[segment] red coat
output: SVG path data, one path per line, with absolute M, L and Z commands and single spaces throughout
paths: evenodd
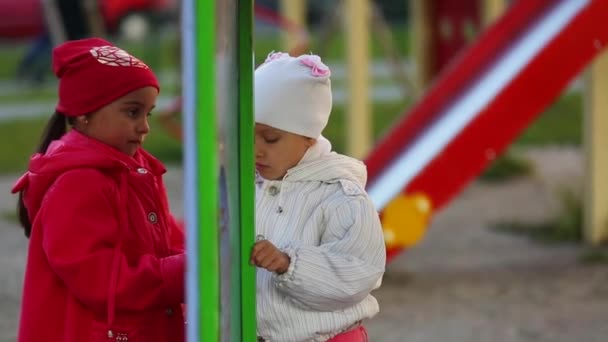
M 165 170 L 161 163 L 141 149 L 132 158 L 108 146 L 72 130 L 61 139 L 52 143 L 45 155 L 36 155 L 31 159 L 29 171 L 18 180 L 12 191 L 25 190 L 24 201 L 33 224 L 28 251 L 18 340 L 23 342 L 150 341 L 184 341 L 184 316 L 180 305 L 184 300 L 184 274 L 185 264 L 183 231 L 178 227 L 169 212 L 166 192 L 161 178 Z

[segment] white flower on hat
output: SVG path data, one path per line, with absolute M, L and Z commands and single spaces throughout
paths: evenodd
M 98 47 L 93 47 L 90 52 L 96 60 L 102 64 L 113 66 L 139 67 L 141 68 L 148 69 L 148 66 L 140 60 L 121 49 L 117 47 L 113 46 L 102 46 Z
M 269 55 L 264 63 L 255 70 L 255 122 L 271 126 L 289 132 L 316 139 L 320 136 L 328 121 L 332 106 L 332 98 L 330 77 L 331 73 L 329 68 L 322 62 L 320 57 L 315 55 L 303 55 L 296 58 L 282 52 L 274 52 Z

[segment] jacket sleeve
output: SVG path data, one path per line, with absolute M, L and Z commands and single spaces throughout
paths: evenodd
M 292 245 L 283 249 L 290 257 L 291 261 L 288 271 L 281 275 L 274 275 L 275 286 L 296 304 L 306 309 L 325 311 L 341 310 L 352 306 L 360 302 L 374 289 L 380 286 L 385 267 L 386 254 L 382 230 L 377 212 L 367 197 L 362 195 L 350 198 L 334 209 L 328 210 L 329 216 L 326 229 L 319 246 Z
M 151 254 L 143 254 L 135 261 L 127 259 L 122 250 L 117 248 L 122 231 L 128 227 L 120 227 L 117 215 L 119 203 L 116 187 L 108 177 L 95 170 L 73 170 L 60 176 L 45 197 L 41 211 L 36 219 L 41 220 L 42 236 L 42 246 L 46 254 L 49 265 L 67 287 L 69 291 L 85 305 L 96 312 L 106 312 L 108 302 L 111 277 L 113 270 L 118 270 L 117 282 L 115 289 L 115 303 L 117 311 L 125 310 L 134 311 L 179 304 L 184 300 L 185 257 L 183 253 L 161 258 Z

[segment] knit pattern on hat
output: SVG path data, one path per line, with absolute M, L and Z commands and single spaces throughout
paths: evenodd
M 289 132 L 312 138 L 318 138 L 327 124 L 332 109 L 332 98 L 330 77 L 331 73 L 330 69 L 322 62 L 320 57 L 315 55 L 304 55 L 297 57 L 293 57 L 283 52 L 274 52 L 269 54 L 265 62 L 255 70 L 255 118 L 256 122 Z
M 100 38 L 89 38 L 79 40 L 69 41 L 57 46 L 53 51 L 53 71 L 59 79 L 59 98 L 56 110 L 68 116 L 77 116 L 91 113 L 107 105 L 131 92 L 144 87 L 151 86 L 160 89 L 156 76 L 145 63 L 123 50 Z
M 119 48 L 112 46 L 102 46 L 100 47 L 95 47 L 90 50 L 90 52 L 101 64 L 105 64 L 111 66 L 138 67 L 148 69 L 147 65 L 135 57 L 129 54 L 125 51 Z

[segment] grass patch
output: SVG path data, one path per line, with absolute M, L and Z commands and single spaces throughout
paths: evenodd
M 323 58 L 327 60 L 340 60 L 345 61 L 347 56 L 346 34 L 340 26 L 335 34 L 327 38 L 320 38 L 320 32 L 314 32 L 311 39 L 311 51 L 315 53 L 320 53 Z M 406 26 L 393 27 L 391 31 L 392 44 L 397 55 L 402 58 L 409 55 L 411 46 L 410 39 L 410 29 Z M 371 32 L 370 41 L 370 57 L 373 59 L 384 59 L 388 57 L 380 38 L 375 32 Z
M 579 257 L 579 261 L 586 264 L 608 264 L 608 250 L 599 248 L 589 248 L 582 253 Z
M 346 49 L 346 37 L 341 25 L 332 37 L 324 38 L 321 37 L 321 32 L 317 31 L 310 32 L 310 45 L 308 50 L 314 54 L 318 54 L 326 61 L 346 61 L 347 54 Z M 277 31 L 262 36 L 258 35 L 254 37 L 253 43 L 256 65 L 262 63 L 265 59 L 268 53 L 272 51 L 283 51 L 284 49 L 281 32 Z M 392 37 L 392 43 L 397 54 L 401 59 L 409 56 L 411 47 L 410 38 L 410 29 L 406 26 L 398 26 L 391 29 Z M 373 33 L 370 40 L 370 58 L 375 59 L 386 59 L 388 54 L 384 50 L 381 39 Z
M 528 127 L 516 141 L 517 145 L 550 145 L 554 144 L 565 145 L 580 145 L 582 141 L 583 100 L 581 93 L 567 93 L 557 99 L 533 124 Z
M 51 106 L 57 99 L 57 84 L 55 80 L 51 82 L 46 82 L 39 86 L 33 85 L 30 87 L 25 87 L 21 88 L 17 91 L 12 91 L 7 94 L 0 94 L 0 104 L 9 105 L 15 105 L 39 103 L 49 103 Z M 178 90 L 178 85 L 172 84 L 166 82 L 161 85 L 161 92 L 162 96 L 166 96 L 168 94 L 177 94 Z
M 17 120 L 4 122 L 0 124 L 0 146 L 2 146 L 2 150 L 0 154 L 0 174 L 14 173 L 24 171 L 27 167 L 28 160 L 34 151 L 40 139 L 40 136 L 46 124 L 46 118 L 35 118 L 37 119 Z M 170 164 L 180 163 L 182 156 L 181 144 L 167 135 L 156 121 L 157 120 L 151 120 L 151 133 L 146 140 L 145 148 L 165 163 Z
M 581 112 L 581 99 L 579 94 L 568 94 L 561 98 L 546 112 L 517 140 L 516 145 L 546 145 L 569 142 L 576 144 L 580 143 L 581 132 L 580 125 L 582 117 Z M 0 156 L 0 173 L 10 173 L 24 170 L 28 159 L 37 144 L 46 120 L 42 119 L 15 120 L 0 123 L 0 145 L 2 149 Z M 153 119 L 152 124 L 152 133 L 148 139 L 145 147 L 165 163 L 179 163 L 182 157 L 181 144 L 165 134 L 162 128 Z M 382 137 L 400 118 L 411 103 L 406 99 L 400 102 L 392 103 L 376 103 L 372 105 L 373 137 L 376 140 Z M 487 180 L 496 181 L 527 173 L 530 167 L 526 162 L 508 156 L 498 159 L 483 176 Z M 332 142 L 336 151 L 344 153 L 346 149 L 347 122 L 345 106 L 335 106 L 329 124 L 324 133 Z
M 520 146 L 562 144 L 580 144 L 581 140 L 582 101 L 580 94 L 566 94 L 559 99 L 528 128 L 514 144 Z M 0 122 L 0 145 L 2 149 L 0 156 L 0 173 L 10 173 L 24 170 L 30 155 L 36 146 L 45 123 L 45 119 L 29 119 Z M 408 99 L 394 103 L 376 103 L 372 105 L 373 137 L 376 140 L 380 138 L 393 126 L 411 104 Z M 152 123 L 152 133 L 146 143 L 146 148 L 165 163 L 179 163 L 182 157 L 181 144 L 175 141 L 165 133 L 153 119 Z M 483 174 L 482 178 L 491 181 L 497 181 L 525 174 L 531 171 L 529 163 L 508 155 L 499 159 Z M 346 149 L 347 122 L 345 106 L 335 106 L 329 124 L 324 133 L 332 142 L 336 151 L 344 153 Z M 24 95 L 24 101 L 29 101 L 37 96 L 47 96 L 43 91 L 39 93 L 30 93 L 31 98 Z
M 491 225 L 490 228 L 497 231 L 526 236 L 537 242 L 548 243 L 578 242 L 582 241 L 583 212 L 582 201 L 570 191 L 562 191 L 560 196 L 562 203 L 562 208 L 560 213 L 555 219 L 545 222 L 532 224 L 517 222 L 502 222 Z
M 140 42 L 125 41 L 117 40 L 115 44 L 144 61 L 150 68 L 156 72 L 167 69 L 177 69 L 181 64 L 181 47 L 177 36 L 170 36 L 150 35 Z
M 146 62 L 155 71 L 169 69 L 179 69 L 181 62 L 181 47 L 177 36 L 169 35 L 151 35 L 141 42 L 115 40 L 114 43 Z M 309 51 L 317 54 L 322 53 L 323 60 L 346 61 L 346 49 L 345 34 L 341 28 L 326 42 L 321 41 L 318 32 L 310 32 L 310 44 Z M 0 45 L 0 79 L 14 79 L 18 65 L 23 57 L 28 46 L 25 42 L 12 44 Z M 253 43 L 256 66 L 264 61 L 268 53 L 274 50 L 279 51 L 284 50 L 281 32 L 254 36 Z M 403 58 L 409 55 L 410 45 L 410 32 L 407 26 L 393 28 L 392 33 L 393 44 L 399 56 Z M 373 36 L 370 42 L 370 50 L 371 58 L 382 59 L 387 58 L 378 38 Z M 53 78 L 50 68 L 50 60 L 47 79 Z
M 409 103 L 404 102 L 398 103 L 379 103 L 372 105 L 371 114 L 373 125 L 372 131 L 373 139 L 377 140 L 383 136 L 397 121 L 407 107 L 409 107 Z M 347 133 L 347 120 L 346 107 L 340 106 L 334 106 L 328 125 L 323 134 L 330 140 L 335 151 L 342 153 L 346 153 Z
M 0 218 L 1 216 L 2 220 L 12 223 L 18 223 L 18 219 L 17 214 L 15 210 L 11 211 L 4 211 L 0 213 Z
M 0 48 L 0 65 L 3 67 L 0 67 L 0 79 L 15 79 L 16 73 L 19 63 L 25 52 L 26 48 L 26 44 L 9 44 L 5 45 L 3 44 Z
M 491 225 L 491 229 L 501 232 L 525 236 L 537 242 L 550 244 L 551 243 L 574 242 L 580 242 L 580 236 L 579 229 L 569 229 L 573 227 L 565 229 L 555 222 L 533 223 L 509 222 L 502 222 Z
M 507 153 L 494 161 L 482 174 L 479 178 L 483 181 L 488 182 L 499 182 L 531 174 L 532 170 L 532 164 L 527 160 L 518 157 L 511 153 Z
M 56 83 L 52 83 L 52 85 L 45 84 L 41 86 L 24 87 L 18 91 L 11 92 L 7 94 L 0 94 L 0 103 L 5 104 L 25 104 L 35 102 L 52 101 L 56 100 L 57 96 L 57 87 Z
M 0 123 L 0 145 L 2 149 L 0 155 L 0 174 L 21 172 L 26 169 L 28 160 L 38 143 L 47 119 L 43 118 L 7 121 Z M 146 138 L 145 148 L 155 156 L 167 164 L 180 164 L 182 160 L 182 145 L 167 134 L 155 120 L 151 120 L 151 134 Z M 375 139 L 379 138 L 403 112 L 406 107 L 406 103 L 396 103 L 392 104 L 377 104 L 372 107 L 374 122 L 373 134 Z M 335 106 L 330 122 L 325 132 L 326 137 L 331 140 L 335 150 L 344 153 L 346 149 L 346 126 L 345 109 L 340 106 Z
M 562 96 L 531 124 L 514 143 L 518 146 L 563 144 L 580 145 L 582 137 L 582 99 L 580 94 L 570 93 Z M 0 173 L 14 172 L 24 170 L 27 160 L 37 143 L 44 123 L 44 119 L 0 122 L 0 140 L 3 149 L 0 158 Z M 118 44 L 143 59 L 156 70 L 174 70 L 179 67 L 180 49 L 177 37 L 164 35 L 159 37 L 151 37 L 147 41 L 139 43 L 118 42 Z M 388 130 L 411 104 L 408 99 L 395 103 L 372 103 L 373 138 L 377 140 Z M 166 163 L 174 163 L 181 161 L 181 145 L 170 138 L 153 122 L 153 131 L 145 147 Z M 526 162 L 508 155 L 495 161 L 481 177 L 486 180 L 497 181 L 528 173 L 530 168 Z M 320 41 L 318 32 L 311 32 L 311 45 L 310 50 L 316 53 L 323 51 L 323 58 L 327 60 L 344 61 L 346 56 L 344 31 L 340 28 L 335 35 L 325 42 Z M 339 152 L 346 152 L 346 107 L 336 106 L 325 134 L 333 143 L 335 149 Z M 12 78 L 17 66 L 26 48 L 25 44 L 5 44 L 0 47 L 0 79 Z M 0 95 L 0 103 L 28 103 L 55 99 L 56 87 L 43 87 Z M 256 62 L 261 64 L 269 51 L 282 49 L 281 35 L 277 33 L 262 36 L 256 35 L 254 42 Z M 392 38 L 400 56 L 409 56 L 410 34 L 408 27 L 403 27 L 393 27 Z M 374 38 L 370 40 L 371 48 L 371 55 L 374 59 L 386 57 L 378 39 Z M 162 88 L 164 94 L 176 92 L 178 87 L 166 87 Z M 389 77 L 376 82 L 375 85 L 393 82 Z M 340 81 L 336 81 L 335 85 L 339 85 Z
M 176 36 L 171 36 L 149 35 L 143 42 L 134 42 L 117 40 L 113 40 L 117 45 L 146 62 L 152 69 L 156 71 L 168 69 L 176 69 L 180 63 L 180 52 L 179 41 Z M 12 44 L 6 44 L 0 45 L 0 79 L 8 80 L 15 79 L 18 67 L 25 54 L 29 46 L 30 42 L 20 42 Z M 48 69 L 45 75 L 47 80 L 56 77 L 52 74 L 50 58 L 52 53 L 48 52 Z
M 18 120 L 3 122 L 0 126 L 0 144 L 2 151 L 0 154 L 0 173 L 13 173 L 25 170 L 30 156 L 34 152 L 46 123 L 46 119 L 28 119 L 26 120 Z
M 158 123 L 154 120 L 151 124 L 151 134 L 145 139 L 144 148 L 164 163 L 170 165 L 181 164 L 183 155 L 182 152 L 182 144 L 178 141 L 168 135 Z

